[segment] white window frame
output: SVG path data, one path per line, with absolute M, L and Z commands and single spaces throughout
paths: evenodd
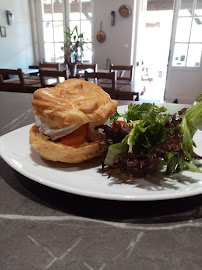
M 64 1 L 62 0 L 62 8 L 63 20 L 54 20 L 53 17 L 54 12 L 52 11 L 54 11 L 53 6 L 53 0 L 49 0 L 51 1 L 51 11 L 52 19 L 50 20 L 44 20 L 43 17 L 43 8 L 44 10 L 43 4 L 43 0 L 41 0 L 41 4 L 42 16 L 41 21 L 42 19 L 42 31 L 45 31 L 43 30 L 43 26 L 44 22 L 48 22 L 52 23 L 53 26 L 54 22 L 61 21 L 63 24 L 63 30 L 64 28 L 64 17 L 65 19 L 64 12 Z M 54 50 L 53 55 L 54 53 L 53 57 L 54 61 L 52 62 L 56 62 L 56 55 L 55 50 L 56 52 L 55 45 L 55 44 L 60 43 L 62 42 L 55 41 L 54 25 L 53 27 L 53 33 L 52 31 L 53 37 L 53 42 L 46 42 L 44 39 L 44 32 L 43 33 L 43 49 L 44 59 L 42 59 L 46 61 L 45 56 L 45 44 L 48 43 L 53 44 Z
M 64 31 L 67 25 L 69 28 L 70 22 L 70 21 L 74 21 L 74 20 L 70 20 L 70 5 L 69 0 L 62 0 L 63 16 L 63 27 Z M 43 27 L 43 23 L 46 22 L 43 18 L 43 0 L 40 0 L 41 4 L 41 26 L 42 36 L 41 41 L 43 45 L 42 56 L 43 54 L 43 60 L 45 60 L 46 62 L 45 55 L 45 43 L 51 43 L 55 44 L 56 43 L 61 43 L 59 42 L 55 42 L 54 39 L 54 27 L 53 30 L 53 42 L 45 42 L 44 40 Z M 92 36 L 93 30 L 93 0 L 91 0 L 91 9 L 92 13 L 91 22 L 92 27 L 91 28 L 91 41 L 89 41 L 89 45 L 90 43 L 92 47 L 92 52 L 93 50 L 93 40 Z M 79 0 L 80 8 L 80 20 L 75 20 L 81 22 L 80 23 L 80 30 L 82 21 L 84 21 L 81 17 L 82 8 L 82 4 L 81 0 Z M 51 2 L 52 20 L 46 21 L 52 23 L 56 20 L 53 20 L 53 0 L 50 0 Z M 55 50 L 55 45 L 54 48 L 54 59 L 56 59 Z M 93 60 L 93 54 L 92 56 L 91 63 Z
M 70 4 L 69 0 L 64 0 L 65 4 L 68 2 L 68 9 L 65 9 L 69 12 L 67 12 L 68 16 L 68 21 L 67 25 L 68 27 L 70 26 L 70 22 L 73 21 L 79 21 L 79 28 L 80 30 L 79 35 L 81 32 L 81 30 L 82 26 L 81 28 L 82 21 L 88 21 L 80 18 L 83 16 L 81 16 L 82 10 L 82 0 L 78 0 L 79 2 L 79 7 L 80 19 L 78 20 L 79 19 L 74 20 L 70 20 Z M 93 0 L 92 0 L 88 2 L 91 2 L 91 10 L 92 16 L 90 22 L 91 20 L 91 41 L 87 42 L 92 45 L 91 46 L 91 47 L 93 51 L 93 39 L 92 35 L 93 31 L 93 22 L 92 24 L 93 20 Z M 91 59 L 90 58 L 90 63 L 92 63 L 93 57 L 93 55 Z M 85 39 L 85 34 L 84 36 L 84 41 Z M 72 28 L 71 30 L 73 30 Z
M 202 42 L 190 42 L 191 33 L 193 20 L 194 20 L 194 17 L 201 17 L 202 19 L 202 16 L 194 16 L 194 12 L 196 7 L 197 1 L 198 0 L 193 0 L 193 8 L 192 15 L 190 16 L 180 16 L 178 15 L 181 5 L 181 0 L 176 0 L 175 3 L 174 11 L 173 28 L 171 40 L 171 46 L 169 58 L 169 68 L 172 70 L 177 70 L 184 71 L 182 70 L 193 71 L 197 71 L 199 70 L 202 63 L 200 58 L 200 65 L 197 67 L 190 67 L 186 66 L 188 56 L 187 58 L 186 56 L 186 61 L 185 66 L 174 66 L 172 65 L 174 54 L 174 50 L 175 44 L 188 44 L 187 49 L 187 57 L 188 55 L 189 45 L 192 44 L 202 44 Z M 191 17 L 191 23 L 188 42 L 175 42 L 177 27 L 178 18 L 186 18 Z

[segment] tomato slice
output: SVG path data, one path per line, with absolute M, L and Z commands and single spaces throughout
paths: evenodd
M 62 137 L 60 143 L 61 143 L 68 146 L 76 146 L 80 145 L 85 142 L 86 142 L 89 137 L 89 131 L 88 124 L 87 124 L 80 126 L 80 127 L 71 133 L 66 135 L 67 136 Z
M 126 122 L 124 121 L 119 120 L 115 122 L 118 123 L 123 126 Z M 114 121 L 111 125 L 112 128 L 114 124 Z

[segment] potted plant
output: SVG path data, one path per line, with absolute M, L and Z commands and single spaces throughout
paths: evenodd
M 64 64 L 67 65 L 68 65 L 68 67 L 72 76 L 75 76 L 76 74 L 76 64 L 81 63 L 84 48 L 83 47 L 85 43 L 84 38 L 84 33 L 79 34 L 78 32 L 78 28 L 76 25 L 72 31 L 69 27 L 66 27 L 66 31 L 64 31 L 64 47 L 62 47 L 62 49 L 64 52 Z

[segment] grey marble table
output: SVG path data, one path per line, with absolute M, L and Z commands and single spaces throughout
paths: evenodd
M 186 198 L 152 202 L 120 202 L 89 198 L 71 194 L 49 188 L 33 181 L 18 173 L 0 158 L 0 269 L 21 269 L 50 269 L 109 270 L 128 270 L 133 269 L 138 270 L 177 269 L 196 270 L 202 269 L 202 199 L 202 195 Z M 0 136 L 21 127 L 34 122 L 31 104 L 32 94 L 10 93 L 0 92 Z M 120 100 L 119 105 L 128 103 Z M 172 105 L 177 109 L 181 105 Z

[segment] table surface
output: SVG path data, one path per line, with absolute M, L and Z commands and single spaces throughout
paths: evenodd
M 22 69 L 22 71 L 24 75 L 28 74 L 37 73 L 39 72 L 39 69 Z
M 70 194 L 49 188 L 33 181 L 16 172 L 0 158 L 0 261 L 1 269 L 33 269 L 68 269 L 96 270 L 121 269 L 125 270 L 182 269 L 202 269 L 202 243 L 201 239 L 202 233 L 202 195 L 186 198 L 171 200 L 147 202 L 123 202 L 94 199 Z M 34 122 L 34 118 L 31 105 L 32 94 L 0 92 L 0 135 L 4 134 Z M 171 104 L 172 109 L 177 111 L 183 105 Z M 119 105 L 132 103 L 125 101 L 119 101 Z

